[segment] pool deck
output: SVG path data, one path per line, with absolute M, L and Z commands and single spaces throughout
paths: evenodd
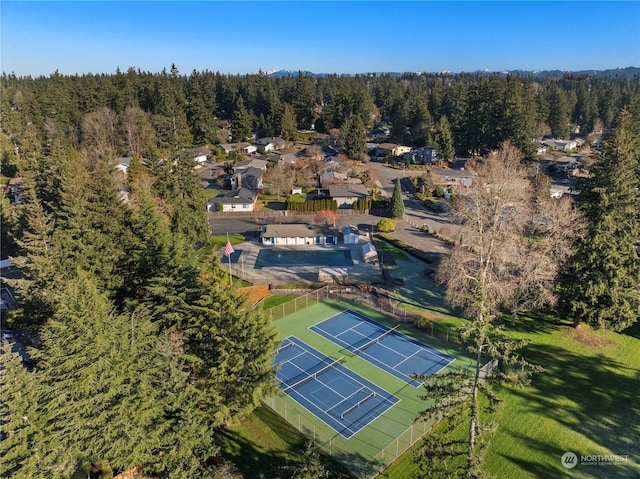
M 229 265 L 228 260 L 223 254 L 223 249 L 219 250 L 219 256 L 223 267 L 228 271 L 230 266 L 232 274 L 255 284 L 318 283 L 320 269 L 333 277 L 333 282 L 356 283 L 380 283 L 384 281 L 380 265 L 364 261 L 362 254 L 362 244 L 314 245 L 286 246 L 264 246 L 256 242 L 246 242 L 234 246 L 236 251 L 242 251 L 236 263 Z M 307 251 L 350 250 L 353 265 L 347 266 L 271 266 L 254 269 L 259 252 L 264 249 L 283 251 Z M 325 278 L 324 282 L 329 282 Z

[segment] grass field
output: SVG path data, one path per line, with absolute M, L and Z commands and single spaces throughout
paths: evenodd
M 487 473 L 496 478 L 553 478 L 557 477 L 586 478 L 640 478 L 640 342 L 639 335 L 594 331 L 584 325 L 575 331 L 568 322 L 557 322 L 550 318 L 524 318 L 509 334 L 531 340 L 522 354 L 529 360 L 544 367 L 546 371 L 535 376 L 530 386 L 521 389 L 507 387 L 495 388 L 504 402 L 503 407 L 490 419 L 499 427 L 490 442 L 483 466 Z M 567 450 L 580 455 L 629 455 L 629 460 L 613 464 L 596 466 L 581 464 L 570 470 L 561 465 L 560 458 Z M 380 477 L 398 479 L 416 477 L 418 470 L 411 454 L 406 454 Z

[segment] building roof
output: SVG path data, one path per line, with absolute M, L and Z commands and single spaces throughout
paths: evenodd
M 260 159 L 246 159 L 248 160 L 243 160 L 236 163 L 233 167 L 234 171 L 251 168 L 249 167 L 257 168 L 263 171 L 267 169 L 268 161 Z
M 359 229 L 356 227 L 352 225 L 342 226 L 342 232 L 344 236 L 351 234 L 359 235 Z
M 356 197 L 365 197 L 368 195 L 368 191 L 364 185 L 360 184 L 350 184 L 348 185 L 330 185 L 328 188 L 330 197 L 333 198 Z
M 297 224 L 275 224 L 273 225 L 266 225 L 261 233 L 261 237 L 271 238 L 272 237 L 289 238 L 327 236 L 337 236 L 337 231 L 329 226 L 319 225 Z
M 454 179 L 471 178 L 474 176 L 471 172 L 464 170 L 442 169 L 432 169 L 431 172 L 439 176 L 444 179 Z
M 286 142 L 283 138 L 279 137 L 265 137 L 263 138 L 257 139 L 255 143 L 261 146 L 265 146 L 271 143 L 275 146 L 281 146 L 286 144 Z
M 219 197 L 211 198 L 208 201 L 209 204 L 221 203 L 226 204 L 252 204 L 256 201 L 257 195 L 252 191 L 246 188 L 240 188 L 238 189 L 232 190 L 227 193 L 223 196 Z

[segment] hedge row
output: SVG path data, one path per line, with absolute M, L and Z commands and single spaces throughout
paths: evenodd
M 338 205 L 336 200 L 330 199 L 319 199 L 301 202 L 297 201 L 287 201 L 285 207 L 286 210 L 293 211 L 311 211 L 313 212 L 327 210 L 338 211 Z

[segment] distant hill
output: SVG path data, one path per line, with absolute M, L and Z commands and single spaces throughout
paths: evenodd
M 640 67 L 627 67 L 605 70 L 592 70 L 572 71 L 550 70 L 534 71 L 520 70 L 508 70 L 499 72 L 486 70 L 466 73 L 471 73 L 506 76 L 510 75 L 529 76 L 540 78 L 556 77 L 557 78 L 570 77 L 578 79 L 585 76 L 594 77 L 621 77 L 632 78 L 640 74 Z M 308 71 L 279 70 L 268 73 L 269 77 L 283 77 L 303 75 L 307 76 L 324 77 L 337 74 L 321 73 L 315 73 Z M 378 75 L 401 76 L 405 73 L 399 72 L 371 72 Z M 433 74 L 447 74 L 456 75 L 454 73 L 448 71 L 444 72 L 430 72 Z M 353 76 L 354 74 L 342 73 L 337 76 Z M 419 74 L 428 72 L 404 72 Z M 365 73 L 360 75 L 367 75 Z

